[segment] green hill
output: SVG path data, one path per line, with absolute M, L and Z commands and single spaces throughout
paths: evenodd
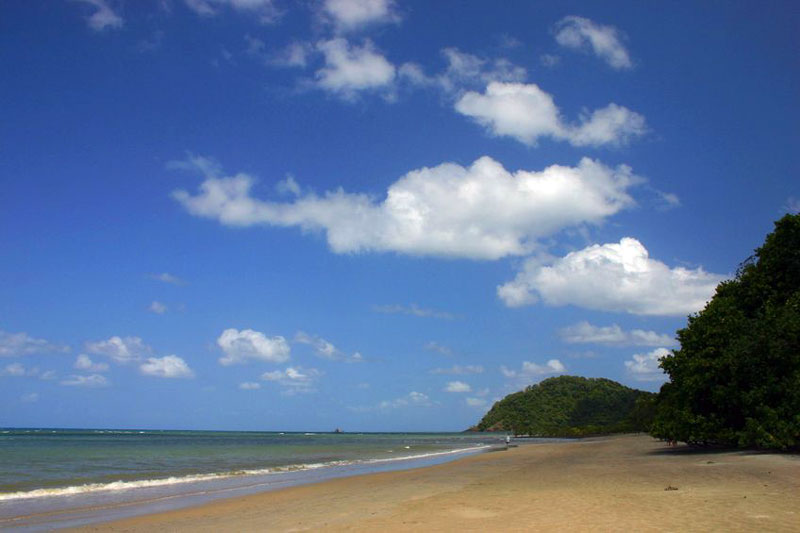
M 630 388 L 608 379 L 571 376 L 561 376 L 547 379 L 522 391 L 511 394 L 496 403 L 473 429 L 480 431 L 512 431 L 518 435 L 570 437 L 637 431 L 647 431 L 655 394 Z

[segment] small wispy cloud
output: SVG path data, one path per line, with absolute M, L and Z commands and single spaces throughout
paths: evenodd
M 365 358 L 358 352 L 354 352 L 351 356 L 345 353 L 327 340 L 321 337 L 314 335 L 310 335 L 302 331 L 298 331 L 295 336 L 294 341 L 297 343 L 309 345 L 312 347 L 316 355 L 329 360 L 351 362 L 349 363 L 363 362 Z
M 188 365 L 182 358 L 175 355 L 169 355 L 159 358 L 151 357 L 141 364 L 139 368 L 140 372 L 144 375 L 155 377 L 171 379 L 185 379 L 194 377 L 194 373 Z
M 412 391 L 406 395 L 389 400 L 384 400 L 375 405 L 359 406 L 349 406 L 348 409 L 354 412 L 361 413 L 393 410 L 406 408 L 423 407 L 431 407 L 433 403 L 428 395 L 417 391 Z
M 629 331 L 623 330 L 617 323 L 610 326 L 595 326 L 586 321 L 582 321 L 573 325 L 560 329 L 558 335 L 566 342 L 572 344 L 580 343 L 585 344 L 594 344 L 618 346 L 673 346 L 678 342 L 669 335 L 649 330 L 635 329 Z
M 430 341 L 424 345 L 424 349 L 430 351 L 436 352 L 442 355 L 447 356 L 451 356 L 453 352 L 451 348 L 447 346 L 441 344 L 435 341 Z
M 524 360 L 520 370 L 509 369 L 505 366 L 500 367 L 501 374 L 512 381 L 512 385 L 518 388 L 524 387 L 533 383 L 539 380 L 544 376 L 549 375 L 562 374 L 566 372 L 565 366 L 557 359 L 551 359 L 542 365 Z
M 262 24 L 273 24 L 279 20 L 284 12 L 276 6 L 274 0 L 184 0 L 187 7 L 201 17 L 213 17 L 218 16 L 223 9 L 230 9 L 235 12 L 251 17 L 258 22 Z
M 321 15 L 323 19 L 331 23 L 339 33 L 356 31 L 374 25 L 399 22 L 401 17 L 396 8 L 394 0 L 324 0 L 321 7 Z
M 450 393 L 462 393 L 471 392 L 472 390 L 471 386 L 465 382 L 459 381 L 452 381 L 448 382 L 443 390 Z
M 432 318 L 448 320 L 452 320 L 456 317 L 451 313 L 433 309 L 424 308 L 413 303 L 409 305 L 399 305 L 401 304 L 374 306 L 373 309 L 376 312 L 388 314 L 401 314 L 425 318 Z
M 554 67 L 559 64 L 561 60 L 560 56 L 553 54 L 541 54 L 539 58 L 540 64 L 546 67 Z
M 85 343 L 86 352 L 96 355 L 102 355 L 110 358 L 117 363 L 123 364 L 140 361 L 143 357 L 152 353 L 152 348 L 143 342 L 141 338 L 133 336 L 126 337 L 112 336 L 109 339 Z
M 288 395 L 308 393 L 316 392 L 316 383 L 322 375 L 322 372 L 314 368 L 303 368 L 299 367 L 288 367 L 283 370 L 278 370 L 262 374 L 261 378 L 265 381 L 276 383 L 283 388 L 282 393 Z
M 584 17 L 574 16 L 566 16 L 556 24 L 555 40 L 562 46 L 577 50 L 590 50 L 615 70 L 630 69 L 634 66 L 627 49 L 622 43 L 622 38 L 619 31 L 612 26 L 602 25 Z
M 168 309 L 166 305 L 158 301 L 153 301 L 148 308 L 150 312 L 161 315 L 165 313 Z
M 638 381 L 666 381 L 667 377 L 663 370 L 659 367 L 660 359 L 671 354 L 671 352 L 665 348 L 657 348 L 649 353 L 641 354 L 634 354 L 631 359 L 624 362 L 626 370 L 631 377 Z
M 484 408 L 487 404 L 487 400 L 483 398 L 467 397 L 465 400 L 466 405 L 477 409 Z
M 42 371 L 39 367 L 27 367 L 21 363 L 15 362 L 5 366 L 4 368 L 0 369 L 0 376 L 17 377 L 32 377 L 44 380 L 50 380 L 55 379 L 56 375 L 55 371 L 51 370 Z
M 484 367 L 480 365 L 455 365 L 448 368 L 435 368 L 429 371 L 432 374 L 457 375 L 479 374 L 484 372 Z
M 413 391 L 406 395 L 398 398 L 397 398 L 380 402 L 379 407 L 381 409 L 394 409 L 412 406 L 428 406 L 432 405 L 430 399 L 426 394 L 417 391 Z
M 177 285 L 185 285 L 186 283 L 184 280 L 172 274 L 165 272 L 161 273 L 151 274 L 148 276 L 152 279 L 166 283 Z
M 110 366 L 106 363 L 92 361 L 88 355 L 84 354 L 79 354 L 73 366 L 74 368 L 82 371 L 95 373 L 108 371 Z
M 94 12 L 86 19 L 88 25 L 92 30 L 100 32 L 109 29 L 120 29 L 124 24 L 124 20 L 109 4 L 106 0 L 73 0 L 90 6 L 94 8 Z
M 75 375 L 69 376 L 60 382 L 60 385 L 93 388 L 97 388 L 109 386 L 110 383 L 105 376 L 98 374 L 91 374 L 89 375 Z
M 33 337 L 24 332 L 12 333 L 0 330 L 0 357 L 15 357 L 35 354 L 52 353 L 65 353 L 70 351 L 69 346 L 53 343 L 44 339 Z
M 39 399 L 39 394 L 35 392 L 31 393 L 24 394 L 20 397 L 20 401 L 23 403 L 33 403 L 38 401 Z

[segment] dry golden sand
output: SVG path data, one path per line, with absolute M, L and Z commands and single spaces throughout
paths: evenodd
M 685 447 L 671 448 L 647 436 L 639 435 L 540 445 L 523 445 L 506 451 L 483 454 L 432 467 L 339 479 L 217 502 L 196 507 L 86 527 L 86 531 L 382 531 L 800 531 L 800 456 L 737 452 L 697 452 Z

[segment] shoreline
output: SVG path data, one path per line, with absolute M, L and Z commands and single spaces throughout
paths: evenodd
M 625 435 L 551 444 L 522 445 L 502 452 L 477 454 L 433 466 L 351 476 L 215 501 L 201 505 L 81 527 L 74 531 L 136 531 L 159 530 L 184 531 L 300 531 L 307 530 L 406 531 L 414 529 L 447 530 L 647 530 L 705 530 L 800 531 L 800 455 L 690 449 L 686 446 L 670 447 L 645 435 Z
M 40 491 L 30 491 L 37 496 L 0 501 L 0 529 L 12 529 L 16 531 L 39 531 L 57 528 L 77 528 L 151 514 L 186 509 L 216 502 L 300 486 L 321 483 L 335 479 L 432 466 L 503 448 L 496 445 L 483 444 L 479 446 L 389 458 L 378 458 L 307 465 L 303 468 L 266 469 L 238 475 L 202 476 L 198 479 L 185 479 L 165 478 L 156 484 L 146 479 L 141 487 L 138 482 L 116 482 L 108 484 L 113 488 L 106 489 L 92 485 L 81 486 L 85 491 L 66 491 L 56 488 L 56 494 L 37 495 Z

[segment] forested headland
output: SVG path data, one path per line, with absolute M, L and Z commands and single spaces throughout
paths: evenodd
M 608 379 L 571 376 L 560 376 L 547 379 L 522 391 L 511 394 L 496 403 L 473 429 L 480 431 L 508 431 L 518 435 L 549 437 L 574 437 L 646 430 L 650 416 L 648 412 L 655 394 L 630 388 Z

